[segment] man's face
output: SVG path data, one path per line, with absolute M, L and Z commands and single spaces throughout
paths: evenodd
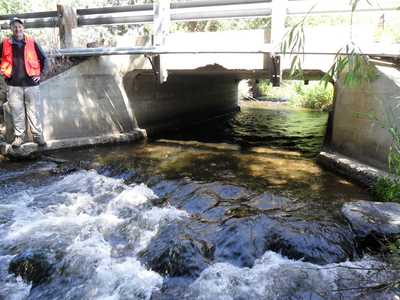
M 21 23 L 17 22 L 13 22 L 10 27 L 13 34 L 14 38 L 18 40 L 22 40 L 24 37 L 24 27 Z

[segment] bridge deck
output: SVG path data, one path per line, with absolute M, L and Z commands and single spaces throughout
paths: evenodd
M 184 49 L 181 47 L 178 49 L 167 47 L 122 47 L 100 48 L 68 48 L 52 50 L 48 55 L 55 57 L 61 56 L 74 57 L 81 57 L 109 55 L 148 55 L 171 54 L 269 54 L 286 54 L 280 51 L 274 52 L 272 46 L 268 44 L 261 48 L 248 48 L 224 49 L 220 48 L 210 49 Z M 371 47 L 363 49 L 363 53 L 367 56 L 400 58 L 400 45 L 397 45 L 388 49 L 384 49 L 381 51 L 377 50 L 377 47 Z M 347 54 L 344 52 L 331 52 L 314 50 L 316 51 L 307 50 L 304 52 L 293 52 L 290 54 L 321 55 L 330 55 Z

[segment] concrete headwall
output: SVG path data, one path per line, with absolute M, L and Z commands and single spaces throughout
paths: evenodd
M 388 169 L 387 159 L 390 147 L 392 143 L 392 138 L 388 130 L 391 125 L 400 128 L 400 70 L 394 66 L 389 64 L 377 64 L 378 74 L 378 78 L 369 85 L 365 85 L 353 88 L 344 87 L 339 81 L 335 88 L 336 96 L 335 101 L 332 134 L 330 145 L 338 152 L 365 163 L 386 170 Z M 375 115 L 378 120 L 374 120 Z
M 196 70 L 180 75 L 171 73 L 166 83 L 160 85 L 149 66 L 147 60 L 142 56 L 135 55 L 117 56 L 93 57 L 46 81 L 40 87 L 43 104 L 42 119 L 44 134 L 49 149 L 124 140 L 129 140 L 129 134 L 144 133 L 139 129 L 159 129 L 174 125 L 190 120 L 200 120 L 205 117 L 213 116 L 236 109 L 238 103 L 237 86 L 238 81 L 235 76 L 226 74 L 209 76 L 202 72 L 196 75 Z
M 44 135 L 50 146 L 63 141 L 71 141 L 75 145 L 74 141 L 80 141 L 76 145 L 97 143 L 97 140 L 90 143 L 90 139 L 102 139 L 104 137 L 130 133 L 138 129 L 137 123 L 122 82 L 122 75 L 126 68 L 143 67 L 144 59 L 138 56 L 126 56 L 117 58 L 105 57 L 98 57 L 89 59 L 46 81 L 41 86 L 41 96 L 43 103 L 43 110 L 42 115 Z M 67 142 L 61 146 L 68 146 Z
M 221 75 L 208 76 L 200 75 L 196 75 L 196 73 L 182 75 L 170 74 L 167 81 L 161 85 L 156 80 L 151 72 L 142 72 L 134 71 L 127 74 L 124 79 L 124 85 L 138 123 L 140 127 L 147 129 L 155 129 L 164 127 L 168 124 L 177 124 L 195 120 L 198 121 L 204 118 L 235 110 L 238 105 L 238 81 L 234 78 Z

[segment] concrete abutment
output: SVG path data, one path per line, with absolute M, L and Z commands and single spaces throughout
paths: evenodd
M 393 64 L 381 62 L 375 62 L 377 70 L 377 78 L 369 84 L 365 84 L 349 88 L 339 81 L 335 85 L 335 95 L 334 112 L 331 124 L 331 135 L 327 143 L 327 148 L 321 154 L 319 160 L 326 166 L 352 178 L 364 185 L 371 186 L 378 177 L 387 175 L 388 167 L 388 155 L 393 143 L 393 136 L 389 133 L 390 128 L 400 128 L 400 76 L 400 68 Z
M 196 74 L 196 70 L 191 70 L 182 74 L 171 73 L 166 83 L 160 84 L 155 77 L 153 71 L 149 69 L 143 56 L 135 55 L 114 57 L 93 57 L 46 81 L 41 84 L 41 96 L 43 104 L 41 115 L 44 131 L 44 136 L 47 143 L 45 150 L 114 142 L 121 142 L 138 140 L 146 137 L 146 128 L 150 131 L 165 129 L 165 127 L 178 125 L 183 122 L 196 121 L 235 110 L 238 106 L 238 80 L 233 76 L 225 74 L 217 75 Z M 8 129 L 6 135 L 8 142 L 12 141 L 12 135 Z

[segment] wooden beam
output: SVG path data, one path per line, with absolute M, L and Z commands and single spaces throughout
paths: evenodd
M 42 18 L 57 17 L 58 15 L 57 11 L 44 11 L 44 12 L 24 13 L 16 14 L 0 15 L 0 20 L 9 20 L 14 17 L 17 17 L 23 19 L 38 18 Z
M 91 18 L 83 16 L 79 16 L 78 19 L 78 25 L 80 26 L 95 25 L 99 25 L 122 24 L 140 24 L 149 23 L 153 22 L 153 14 L 148 14 L 150 15 L 132 16 L 98 16 L 95 18 Z
M 171 3 L 171 9 L 189 8 L 202 7 L 218 6 L 231 5 L 244 5 L 253 4 L 268 3 L 272 1 L 273 0 L 199 0 L 201 1 L 197 1 L 177 2 Z
M 161 47 L 165 45 L 167 36 L 169 35 L 169 30 L 171 18 L 170 17 L 170 0 L 157 0 L 154 4 L 154 10 L 153 33 L 154 33 L 153 40 L 153 47 Z M 165 67 L 165 62 L 161 55 L 157 55 L 154 59 L 154 64 L 157 69 L 158 80 L 161 84 L 167 81 L 168 73 L 167 69 Z
M 111 7 L 93 8 L 81 9 L 77 9 L 77 14 L 81 16 L 88 15 L 95 15 L 121 13 L 131 12 L 144 11 L 153 11 L 153 5 L 151 4 L 144 4 L 140 5 L 126 6 Z
M 273 51 L 279 52 L 280 45 L 282 38 L 284 34 L 287 2 L 287 0 L 272 0 L 272 6 L 271 21 L 270 26 L 265 29 L 264 36 L 264 44 L 273 44 Z M 263 66 L 265 70 L 268 70 L 269 74 L 269 78 L 274 86 L 279 86 L 281 77 L 280 58 L 273 53 L 265 53 L 263 59 Z
M 207 12 L 204 11 L 200 12 L 186 12 L 172 13 L 170 17 L 172 22 L 173 21 L 207 20 L 214 19 L 239 18 L 262 17 L 270 16 L 271 12 L 271 8 L 265 8 L 263 9 L 236 9 Z M 96 16 L 96 18 L 92 18 L 84 16 L 78 16 L 78 22 L 79 26 L 92 25 L 128 24 L 126 23 L 135 24 L 149 23 L 153 22 L 153 14 L 152 14 L 129 16 Z
M 180 2 L 176 2 L 170 3 L 170 8 L 173 9 L 193 8 L 202 7 L 218 6 L 235 5 L 241 5 L 256 4 L 270 2 L 273 0 L 202 0 L 200 1 Z M 153 4 L 143 4 L 139 5 L 126 6 L 114 7 L 93 8 L 81 9 L 77 9 L 77 14 L 82 16 L 87 15 L 103 14 L 118 13 L 140 11 L 153 11 Z
M 58 26 L 58 17 L 51 17 L 53 18 L 42 19 L 38 19 L 30 21 L 25 21 L 24 23 L 24 27 L 27 28 L 53 28 Z M 0 29 L 2 30 L 6 30 L 10 28 L 9 25 L 8 21 L 7 23 L 5 23 L 1 24 Z

